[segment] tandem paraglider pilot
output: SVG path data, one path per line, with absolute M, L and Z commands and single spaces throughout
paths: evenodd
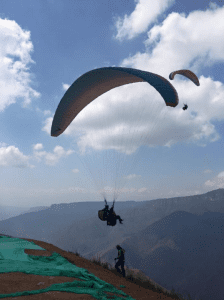
M 116 270 L 123 275 L 124 278 L 125 276 L 125 271 L 124 266 L 125 260 L 124 256 L 125 252 L 124 248 L 123 250 L 120 245 L 117 245 L 116 247 L 118 251 L 118 257 L 114 259 L 116 260 L 114 261 L 118 260 L 115 265 Z M 120 271 L 119 267 L 120 265 L 121 269 Z
M 109 210 L 109 205 L 107 203 L 106 199 L 104 199 L 105 201 L 105 208 L 102 210 L 98 211 L 98 217 L 103 221 L 107 221 L 107 225 L 110 226 L 115 226 L 117 221 L 118 219 L 121 225 L 123 221 L 119 215 L 115 215 L 117 214 L 114 212 L 114 201 L 112 206 Z

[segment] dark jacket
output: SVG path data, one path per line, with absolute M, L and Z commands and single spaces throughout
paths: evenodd
M 124 261 L 125 260 L 124 253 L 125 255 L 125 250 L 121 248 L 121 249 L 118 250 L 118 259 Z

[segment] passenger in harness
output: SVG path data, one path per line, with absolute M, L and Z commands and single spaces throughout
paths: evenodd
M 103 221 L 107 221 L 107 225 L 110 226 L 115 226 L 118 219 L 121 225 L 122 223 L 123 225 L 122 221 L 123 221 L 119 215 L 116 215 L 115 211 L 114 213 L 114 207 L 115 199 L 112 206 L 109 210 L 109 205 L 107 203 L 106 199 L 104 199 L 105 201 L 105 208 L 102 210 L 98 211 L 98 215 L 101 220 Z

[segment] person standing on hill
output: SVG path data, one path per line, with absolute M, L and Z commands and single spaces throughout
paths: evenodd
M 125 252 L 124 248 L 123 250 L 120 245 L 117 245 L 116 247 L 118 251 L 118 257 L 114 259 L 117 260 L 118 258 L 118 260 L 115 265 L 116 270 L 123 275 L 124 278 L 125 276 L 125 271 L 124 266 L 125 260 L 124 256 Z M 121 269 L 121 270 L 118 268 L 120 265 Z

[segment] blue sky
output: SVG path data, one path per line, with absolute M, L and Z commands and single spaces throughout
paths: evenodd
M 193 195 L 224 187 L 223 141 L 224 129 L 224 89 L 223 84 L 224 36 L 224 7 L 222 1 L 206 1 L 138 0 L 134 1 L 74 0 L 18 1 L 2 0 L 0 10 L 0 85 L 1 89 L 0 110 L 0 204 L 14 206 L 35 206 L 84 201 L 102 201 L 104 192 L 110 201 L 113 197 L 115 188 L 119 196 L 117 201 L 137 200 L 135 201 Z M 166 107 L 160 95 L 146 83 L 137 83 L 113 89 L 98 98 L 82 111 L 62 135 L 56 138 L 50 135 L 51 125 L 55 111 L 66 90 L 79 76 L 93 69 L 110 66 L 120 66 L 140 69 L 158 74 L 168 79 L 171 72 L 180 69 L 189 69 L 197 74 L 200 81 L 200 88 L 178 74 L 172 82 L 179 95 L 179 105 L 175 108 Z M 183 102 L 190 106 L 186 112 L 182 110 Z M 122 119 L 123 125 L 121 130 L 117 123 Z

